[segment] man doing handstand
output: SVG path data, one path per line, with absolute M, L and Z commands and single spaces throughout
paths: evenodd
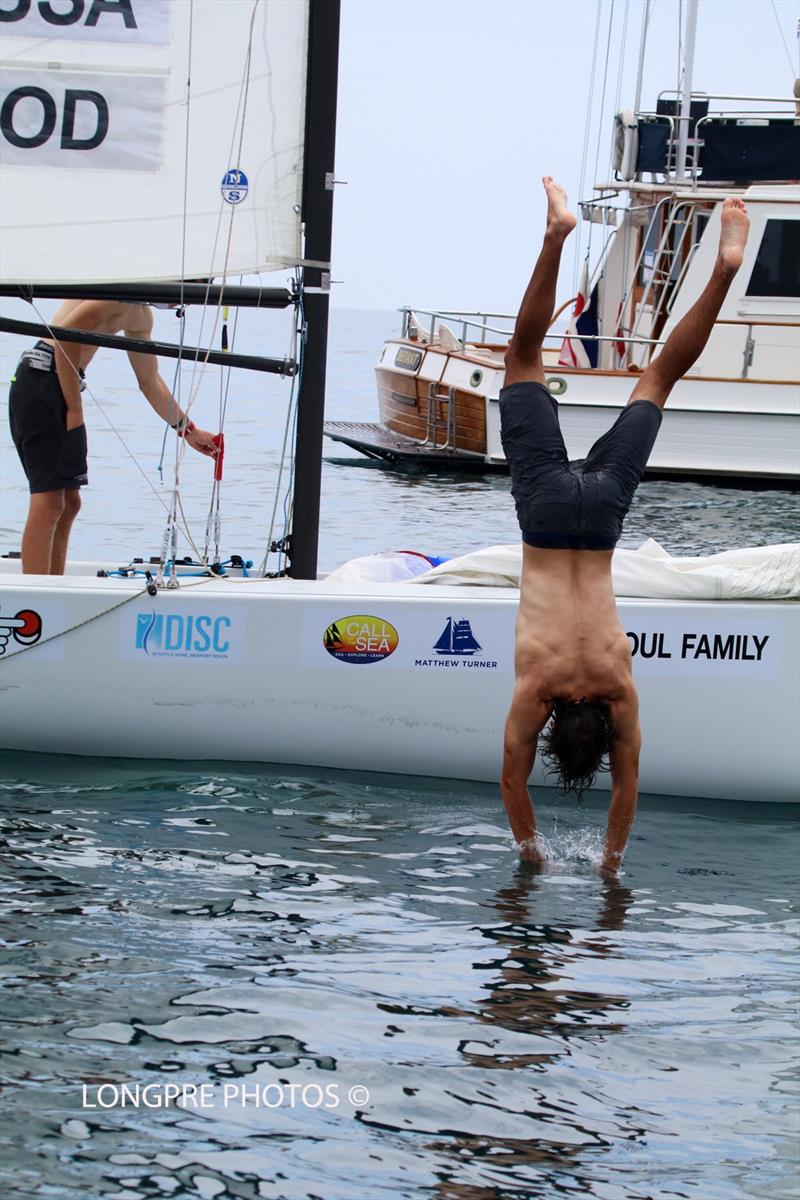
M 505 360 L 505 379 L 500 394 L 501 431 L 523 543 L 523 561 L 515 656 L 516 685 L 505 728 L 501 790 L 512 831 L 523 857 L 535 862 L 541 859 L 528 783 L 542 729 L 553 718 L 543 747 L 565 789 L 585 790 L 607 758 L 612 782 L 603 869 L 618 870 L 636 809 L 641 738 L 629 643 L 616 611 L 611 572 L 612 554 L 657 435 L 669 392 L 702 353 L 743 254 L 749 226 L 743 201 L 728 197 L 722 207 L 719 252 L 705 291 L 671 333 L 662 350 L 639 377 L 629 400 L 612 427 L 598 439 L 584 460 L 569 462 L 559 424 L 557 403 L 546 386 L 541 349 L 554 309 L 559 263 L 564 242 L 577 222 L 566 206 L 565 193 L 549 176 L 543 180 L 548 199 L 547 225 L 542 248 L 523 300 Z

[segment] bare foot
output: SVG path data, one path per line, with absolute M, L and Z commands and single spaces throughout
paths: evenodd
M 741 264 L 749 230 L 749 223 L 744 202 L 740 198 L 727 197 L 723 204 L 721 218 L 721 230 L 719 248 L 719 260 L 724 270 L 731 275 L 735 274 Z
M 547 233 L 556 233 L 563 237 L 567 236 L 576 225 L 576 218 L 567 208 L 567 199 L 566 192 L 549 176 L 544 176 L 542 181 L 548 198 L 547 223 Z

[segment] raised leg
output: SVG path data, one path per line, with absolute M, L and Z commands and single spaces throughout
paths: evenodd
M 675 327 L 661 351 L 639 378 L 628 403 L 646 398 L 663 408 L 675 383 L 682 378 L 699 357 L 707 343 L 732 281 L 741 264 L 749 228 L 749 222 L 743 200 L 728 197 L 723 203 L 719 251 L 709 282 L 698 300 Z
M 505 372 L 504 385 L 531 381 L 544 383 L 545 379 L 541 353 L 542 345 L 554 312 L 558 274 L 563 244 L 577 222 L 566 206 L 566 192 L 546 175 L 542 180 L 548 199 L 547 223 L 542 248 L 521 304 L 514 332 L 505 357 Z
M 53 546 L 55 532 L 64 512 L 65 504 L 65 493 L 63 489 L 53 491 L 33 493 L 30 498 L 29 512 L 22 539 L 21 552 L 23 573 L 51 574 Z

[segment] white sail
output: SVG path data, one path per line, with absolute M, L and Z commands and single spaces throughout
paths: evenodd
M 62 0 L 56 5 L 35 0 L 6 0 L 0 11 L 2 86 L 0 93 L 0 272 L 5 283 L 141 281 L 228 275 L 279 269 L 301 261 L 300 224 L 309 0 Z

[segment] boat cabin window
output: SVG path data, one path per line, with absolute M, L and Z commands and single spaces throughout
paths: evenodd
M 783 297 L 800 297 L 800 220 L 788 219 L 768 219 L 755 264 L 746 291 L 746 296 Z

